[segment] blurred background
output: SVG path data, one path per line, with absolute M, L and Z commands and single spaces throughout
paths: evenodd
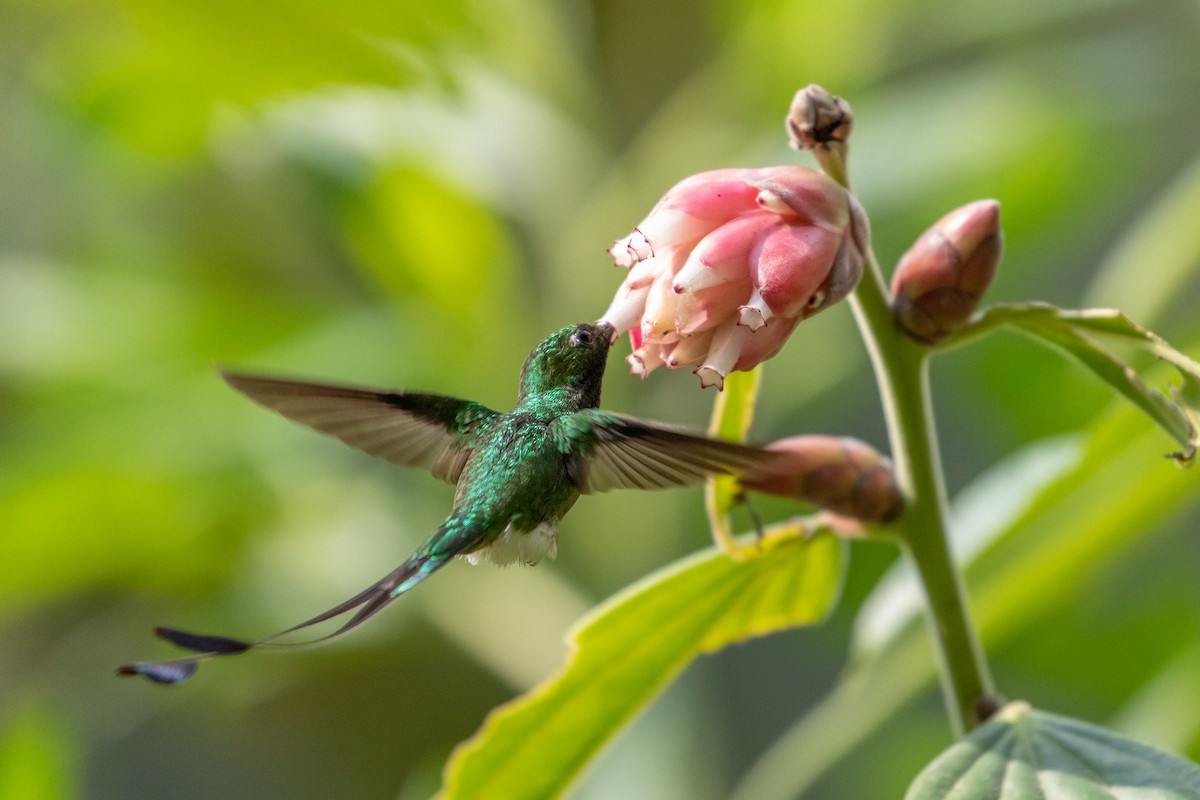
M 812 162 L 786 148 L 782 121 L 794 91 L 813 81 L 850 100 L 857 117 L 851 168 L 885 266 L 943 212 L 981 196 L 1002 201 L 1007 252 L 988 299 L 1120 306 L 1195 356 L 1200 352 L 1200 6 L 1194 0 L 1033 2 L 705 0 L 701 2 L 265 0 L 255 3 L 142 0 L 0 0 L 0 798 L 425 798 L 438 786 L 441 763 L 492 707 L 536 683 L 563 662 L 563 633 L 584 610 L 642 575 L 709 544 L 698 489 L 585 497 L 563 524 L 559 560 L 535 570 L 452 566 L 354 635 L 322 649 L 209 664 L 186 686 L 169 689 L 112 677 L 117 663 L 172 655 L 149 631 L 157 623 L 251 638 L 288 626 L 356 592 L 400 562 L 446 514 L 453 490 L 423 473 L 384 465 L 254 407 L 219 382 L 214 365 L 450 393 L 508 409 L 524 355 L 548 330 L 601 314 L 622 277 L 604 254 L 678 178 L 709 168 Z M 1012 333 L 939 358 L 933 373 L 950 492 L 966 491 L 959 518 L 982 537 L 968 579 L 998 683 L 1006 692 L 1200 758 L 1200 602 L 1197 479 L 1160 458 L 1173 444 L 1115 408 L 1111 392 L 1062 357 Z M 922 629 L 887 620 L 891 594 L 868 595 L 896 557 L 886 544 L 855 544 L 841 608 L 826 626 L 749 643 L 694 664 L 582 779 L 579 798 L 723 798 L 752 773 L 748 797 L 893 797 L 950 740 Z M 850 434 L 887 446 L 873 380 L 846 305 L 806 323 L 766 371 L 755 439 L 809 432 Z M 607 373 L 606 407 L 702 429 L 713 398 L 687 371 L 628 377 L 621 343 Z M 822 699 L 876 652 L 872 695 L 840 690 L 841 706 Z M 989 467 L 999 461 L 1033 488 L 996 490 Z M 1006 523 L 1047 480 L 1052 494 Z

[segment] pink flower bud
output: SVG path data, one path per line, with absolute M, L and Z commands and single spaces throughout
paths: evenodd
M 900 260 L 892 280 L 893 313 L 900 326 L 916 339 L 932 343 L 961 328 L 970 318 L 991 281 L 1001 254 L 1002 242 L 999 219 L 999 204 L 994 200 L 982 200 L 968 204 L 949 213 L 922 234 Z
M 691 176 L 670 189 L 632 234 L 616 242 L 610 250 L 616 264 L 630 271 L 601 320 L 614 326 L 618 333 L 629 330 L 635 346 L 630 362 L 635 373 L 643 376 L 658 366 L 696 366 L 703 386 L 723 386 L 724 377 L 733 369 L 748 370 L 776 353 L 797 323 L 845 297 L 861 277 L 868 233 L 865 216 L 852 196 L 835 181 L 818 172 L 797 165 L 757 169 L 723 169 Z
M 805 435 L 787 438 L 768 445 L 766 449 L 786 454 L 771 462 L 766 471 L 741 477 L 744 488 L 760 492 L 798 499 L 866 522 L 886 523 L 894 520 L 903 508 L 903 498 L 895 481 L 890 462 L 868 445 L 854 438 L 814 435 Z

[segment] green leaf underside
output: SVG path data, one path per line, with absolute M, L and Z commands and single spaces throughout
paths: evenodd
M 736 562 L 712 547 L 649 576 L 616 595 L 581 620 L 567 638 L 572 652 L 562 669 L 529 692 L 492 712 L 474 737 L 460 745 L 447 764 L 442 798 L 546 798 L 562 793 L 603 746 L 696 657 L 746 639 L 820 621 L 832 607 L 841 587 L 843 542 L 825 531 L 806 538 L 798 525 L 785 534 L 767 536 L 762 542 L 762 557 Z
M 1159 336 L 1139 326 L 1119 311 L 1110 309 L 1064 310 L 1041 302 L 995 306 L 986 310 L 973 324 L 961 332 L 965 341 L 998 326 L 1008 325 L 1063 349 L 1132 402 L 1184 448 L 1183 452 L 1172 455 L 1182 464 L 1190 464 L 1195 458 L 1200 442 L 1200 364 L 1172 347 Z M 1170 396 L 1147 386 L 1134 370 L 1099 345 L 1091 336 L 1101 336 L 1129 343 L 1148 351 L 1175 367 L 1183 379 L 1179 387 L 1172 386 Z
M 720 439 L 737 442 L 744 441 L 752 422 L 761 379 L 761 366 L 747 372 L 733 372 L 726 378 L 725 385 L 715 402 L 719 412 L 714 414 L 707 435 Z
M 761 366 L 748 372 L 734 371 L 727 376 L 722 390 L 716 399 L 708 431 L 710 437 L 733 442 L 744 442 L 752 422 L 761 378 Z M 740 484 L 730 475 L 714 474 L 709 477 L 706 492 L 709 496 L 707 502 L 711 509 L 711 513 L 723 516 L 727 515 L 740 503 Z
M 950 747 L 921 773 L 906 793 L 905 800 L 973 800 L 980 797 L 998 800 L 1200 800 L 1200 767 L 1187 760 L 1124 737 L 1103 728 L 1069 718 L 1033 710 L 1024 702 L 1010 703 L 990 721 Z

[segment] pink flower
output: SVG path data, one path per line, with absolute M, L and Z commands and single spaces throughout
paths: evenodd
M 644 376 L 659 366 L 694 366 L 703 386 L 721 386 L 731 370 L 748 370 L 777 353 L 797 323 L 843 298 L 855 287 L 862 273 L 867 234 L 866 218 L 854 198 L 833 180 L 816 171 L 795 165 L 756 169 L 720 169 L 688 177 L 669 190 L 640 225 L 609 249 L 615 263 L 630 270 L 609 308 L 601 318 L 620 333 L 629 330 L 634 350 L 627 360 L 635 374 Z

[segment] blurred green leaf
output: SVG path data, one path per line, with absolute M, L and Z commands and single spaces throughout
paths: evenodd
M 5 557 L 0 560 L 0 607 L 19 607 L 78 591 L 82 587 L 103 585 L 145 574 L 148 581 L 161 586 L 176 586 L 214 568 L 222 558 L 209 547 L 207 552 L 199 548 L 202 529 L 181 484 L 160 476 L 127 473 L 109 468 L 90 466 L 40 479 L 27 481 L 0 494 L 0 515 L 6 529 Z
M 72 779 L 73 753 L 70 739 L 60 722 L 47 711 L 37 707 L 28 707 L 8 716 L 0 731 L 0 797 L 16 800 L 67 800 L 80 794 Z
M 1121 312 L 1111 309 L 1065 310 L 1043 303 L 1024 303 L 993 306 L 959 334 L 946 341 L 946 346 L 955 346 L 1000 326 L 1009 326 L 1063 349 L 1137 406 L 1186 449 L 1173 455 L 1181 464 L 1188 465 L 1194 460 L 1200 443 L 1200 364 L 1172 347 L 1160 337 L 1134 323 Z M 1182 385 L 1168 396 L 1147 386 L 1132 368 L 1100 346 L 1086 334 L 1101 335 L 1133 344 L 1150 352 L 1174 366 L 1182 377 Z
M 1148 319 L 1155 316 L 1188 286 L 1200 261 L 1200 225 L 1195 224 L 1200 215 L 1200 156 L 1179 174 L 1177 180 L 1150 205 L 1122 236 L 1103 263 L 1097 268 L 1096 277 L 1088 293 L 1087 302 L 1103 305 L 1118 303 L 1124 312 L 1140 319 Z M 1147 266 L 1152 266 L 1153 280 L 1147 280 Z
M 1185 752 L 1200 734 L 1200 716 L 1195 712 L 1200 706 L 1200 638 L 1194 638 L 1190 645 L 1173 658 L 1126 702 L 1113 721 L 1114 727 L 1129 735 L 1178 752 Z
M 74 97 L 89 115 L 147 150 L 172 156 L 198 148 L 203 142 L 213 110 L 223 102 L 243 106 L 341 83 L 360 83 L 402 86 L 435 74 L 440 54 L 477 36 L 468 7 L 462 2 L 431 3 L 409 0 L 383 5 L 365 0 L 354 0 L 332 6 L 310 0 L 275 0 L 251 4 L 222 1 L 204 3 L 172 3 L 159 0 L 130 0 L 112 3 L 102 22 L 74 30 L 74 50 L 61 55 L 65 67 L 82 75 Z
M 921 773 L 905 795 L 906 800 L 971 800 L 984 797 L 1000 800 L 1077 800 L 1135 796 L 1141 800 L 1200 800 L 1200 767 L 1181 758 L 1122 737 L 1106 729 L 1061 716 L 1033 710 L 1024 702 L 1013 702 L 1000 711 L 993 719 L 950 747 Z
M 446 768 L 445 798 L 542 798 L 558 795 L 570 785 L 594 754 L 698 655 L 715 651 L 733 643 L 821 620 L 835 602 L 841 584 L 843 543 L 830 533 L 808 534 L 799 524 L 763 539 L 761 557 L 737 562 L 713 547 L 637 582 L 590 613 L 569 636 L 573 654 L 564 669 L 526 695 L 492 712 L 477 735 L 457 749 Z
M 1083 454 L 1080 436 L 1069 435 L 1032 443 L 996 463 L 966 486 L 955 498 L 950 511 L 951 544 L 956 562 L 969 563 L 1004 533 L 1048 484 L 1078 466 Z M 859 661 L 883 648 L 921 614 L 924 607 L 923 592 L 908 565 L 898 565 L 877 582 L 861 607 L 855 621 L 853 650 Z
M 392 298 L 428 302 L 450 326 L 474 324 L 489 327 L 495 323 L 489 317 L 502 318 L 512 260 L 512 247 L 498 221 L 482 205 L 448 187 L 421 170 L 400 168 L 382 172 L 346 207 L 344 215 L 347 239 L 365 270 Z

